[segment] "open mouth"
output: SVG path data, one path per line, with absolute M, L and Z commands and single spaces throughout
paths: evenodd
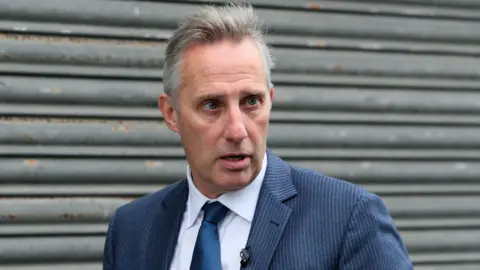
M 240 161 L 246 158 L 248 156 L 244 155 L 233 155 L 229 156 L 224 156 L 223 159 L 231 161 Z
M 238 153 L 239 154 L 235 153 L 231 154 L 227 154 L 221 158 L 222 163 L 221 163 L 223 167 L 229 170 L 238 171 L 244 170 L 245 169 L 250 165 L 251 161 L 251 156 L 246 154 Z

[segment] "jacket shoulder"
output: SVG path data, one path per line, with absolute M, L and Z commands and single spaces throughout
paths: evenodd
M 373 195 L 371 192 L 360 186 L 351 182 L 326 175 L 316 171 L 309 169 L 302 168 L 291 166 L 292 175 L 292 179 L 296 187 L 305 190 L 310 190 L 311 192 L 320 193 L 331 194 L 337 197 L 343 198 L 348 197 L 360 198 L 360 197 Z
M 292 180 L 297 190 L 298 198 L 297 207 L 302 207 L 302 213 L 310 219 L 314 220 L 315 228 L 309 228 L 309 232 L 316 232 L 316 228 L 321 228 L 321 232 L 329 232 L 325 234 L 318 233 L 320 241 L 326 237 L 331 241 L 322 241 L 334 243 L 332 250 L 339 250 L 335 255 L 339 260 L 338 264 L 350 269 L 357 268 L 368 264 L 373 269 L 413 269 L 406 247 L 383 200 L 377 195 L 356 184 L 332 177 L 307 169 L 292 167 Z M 308 237 L 314 237 L 315 233 L 311 233 Z
M 292 178 L 293 183 L 298 193 L 299 199 L 305 202 L 302 204 L 308 204 L 314 209 L 322 209 L 333 214 L 341 213 L 345 217 L 349 216 L 355 208 L 358 202 L 365 200 L 381 200 L 379 196 L 369 191 L 363 187 L 348 181 L 329 176 L 313 170 L 291 166 Z

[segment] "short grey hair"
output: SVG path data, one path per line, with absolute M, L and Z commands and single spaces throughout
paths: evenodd
M 177 100 L 178 94 L 178 90 L 181 85 L 181 71 L 182 57 L 187 48 L 196 44 L 206 44 L 227 39 L 235 41 L 240 41 L 247 37 L 252 38 L 259 49 L 263 59 L 263 64 L 265 68 L 266 82 L 269 89 L 274 86 L 271 79 L 271 70 L 274 65 L 274 60 L 264 39 L 265 32 L 262 24 L 255 14 L 251 5 L 243 4 L 226 3 L 228 4 L 221 6 L 208 6 L 204 7 L 190 16 L 184 23 L 182 23 L 169 40 L 165 53 L 165 62 L 163 72 L 163 77 L 164 91 L 173 101 L 175 109 L 179 110 Z

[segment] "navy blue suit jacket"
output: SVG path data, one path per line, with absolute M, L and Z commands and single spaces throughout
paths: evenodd
M 405 247 L 384 204 L 380 198 L 353 184 L 289 165 L 267 150 L 268 164 L 247 244 L 251 252 L 251 259 L 246 268 L 259 270 L 272 269 L 328 269 L 351 270 L 356 269 L 381 270 L 409 270 L 413 268 Z M 168 270 L 174 253 L 188 194 L 188 185 L 185 179 L 156 192 L 119 207 L 110 220 L 104 251 L 104 270 Z

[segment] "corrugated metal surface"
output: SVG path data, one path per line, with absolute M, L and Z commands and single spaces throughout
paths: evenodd
M 406 242 L 418 270 L 480 269 L 480 30 L 480 2 L 473 0 L 307 1 L 279 0 L 254 0 L 258 13 L 271 26 L 269 40 L 278 63 L 274 73 L 277 99 L 273 111 L 269 145 L 274 151 L 292 163 L 321 171 L 362 185 L 384 197 Z M 156 106 L 156 98 L 162 89 L 161 72 L 166 41 L 178 22 L 196 8 L 197 2 L 85 0 L 45 0 L 34 4 L 26 0 L 0 0 L 0 269 L 101 269 L 103 241 L 109 216 L 116 207 L 148 192 L 156 190 L 184 175 L 185 163 L 179 140 L 162 123 L 161 115 Z

